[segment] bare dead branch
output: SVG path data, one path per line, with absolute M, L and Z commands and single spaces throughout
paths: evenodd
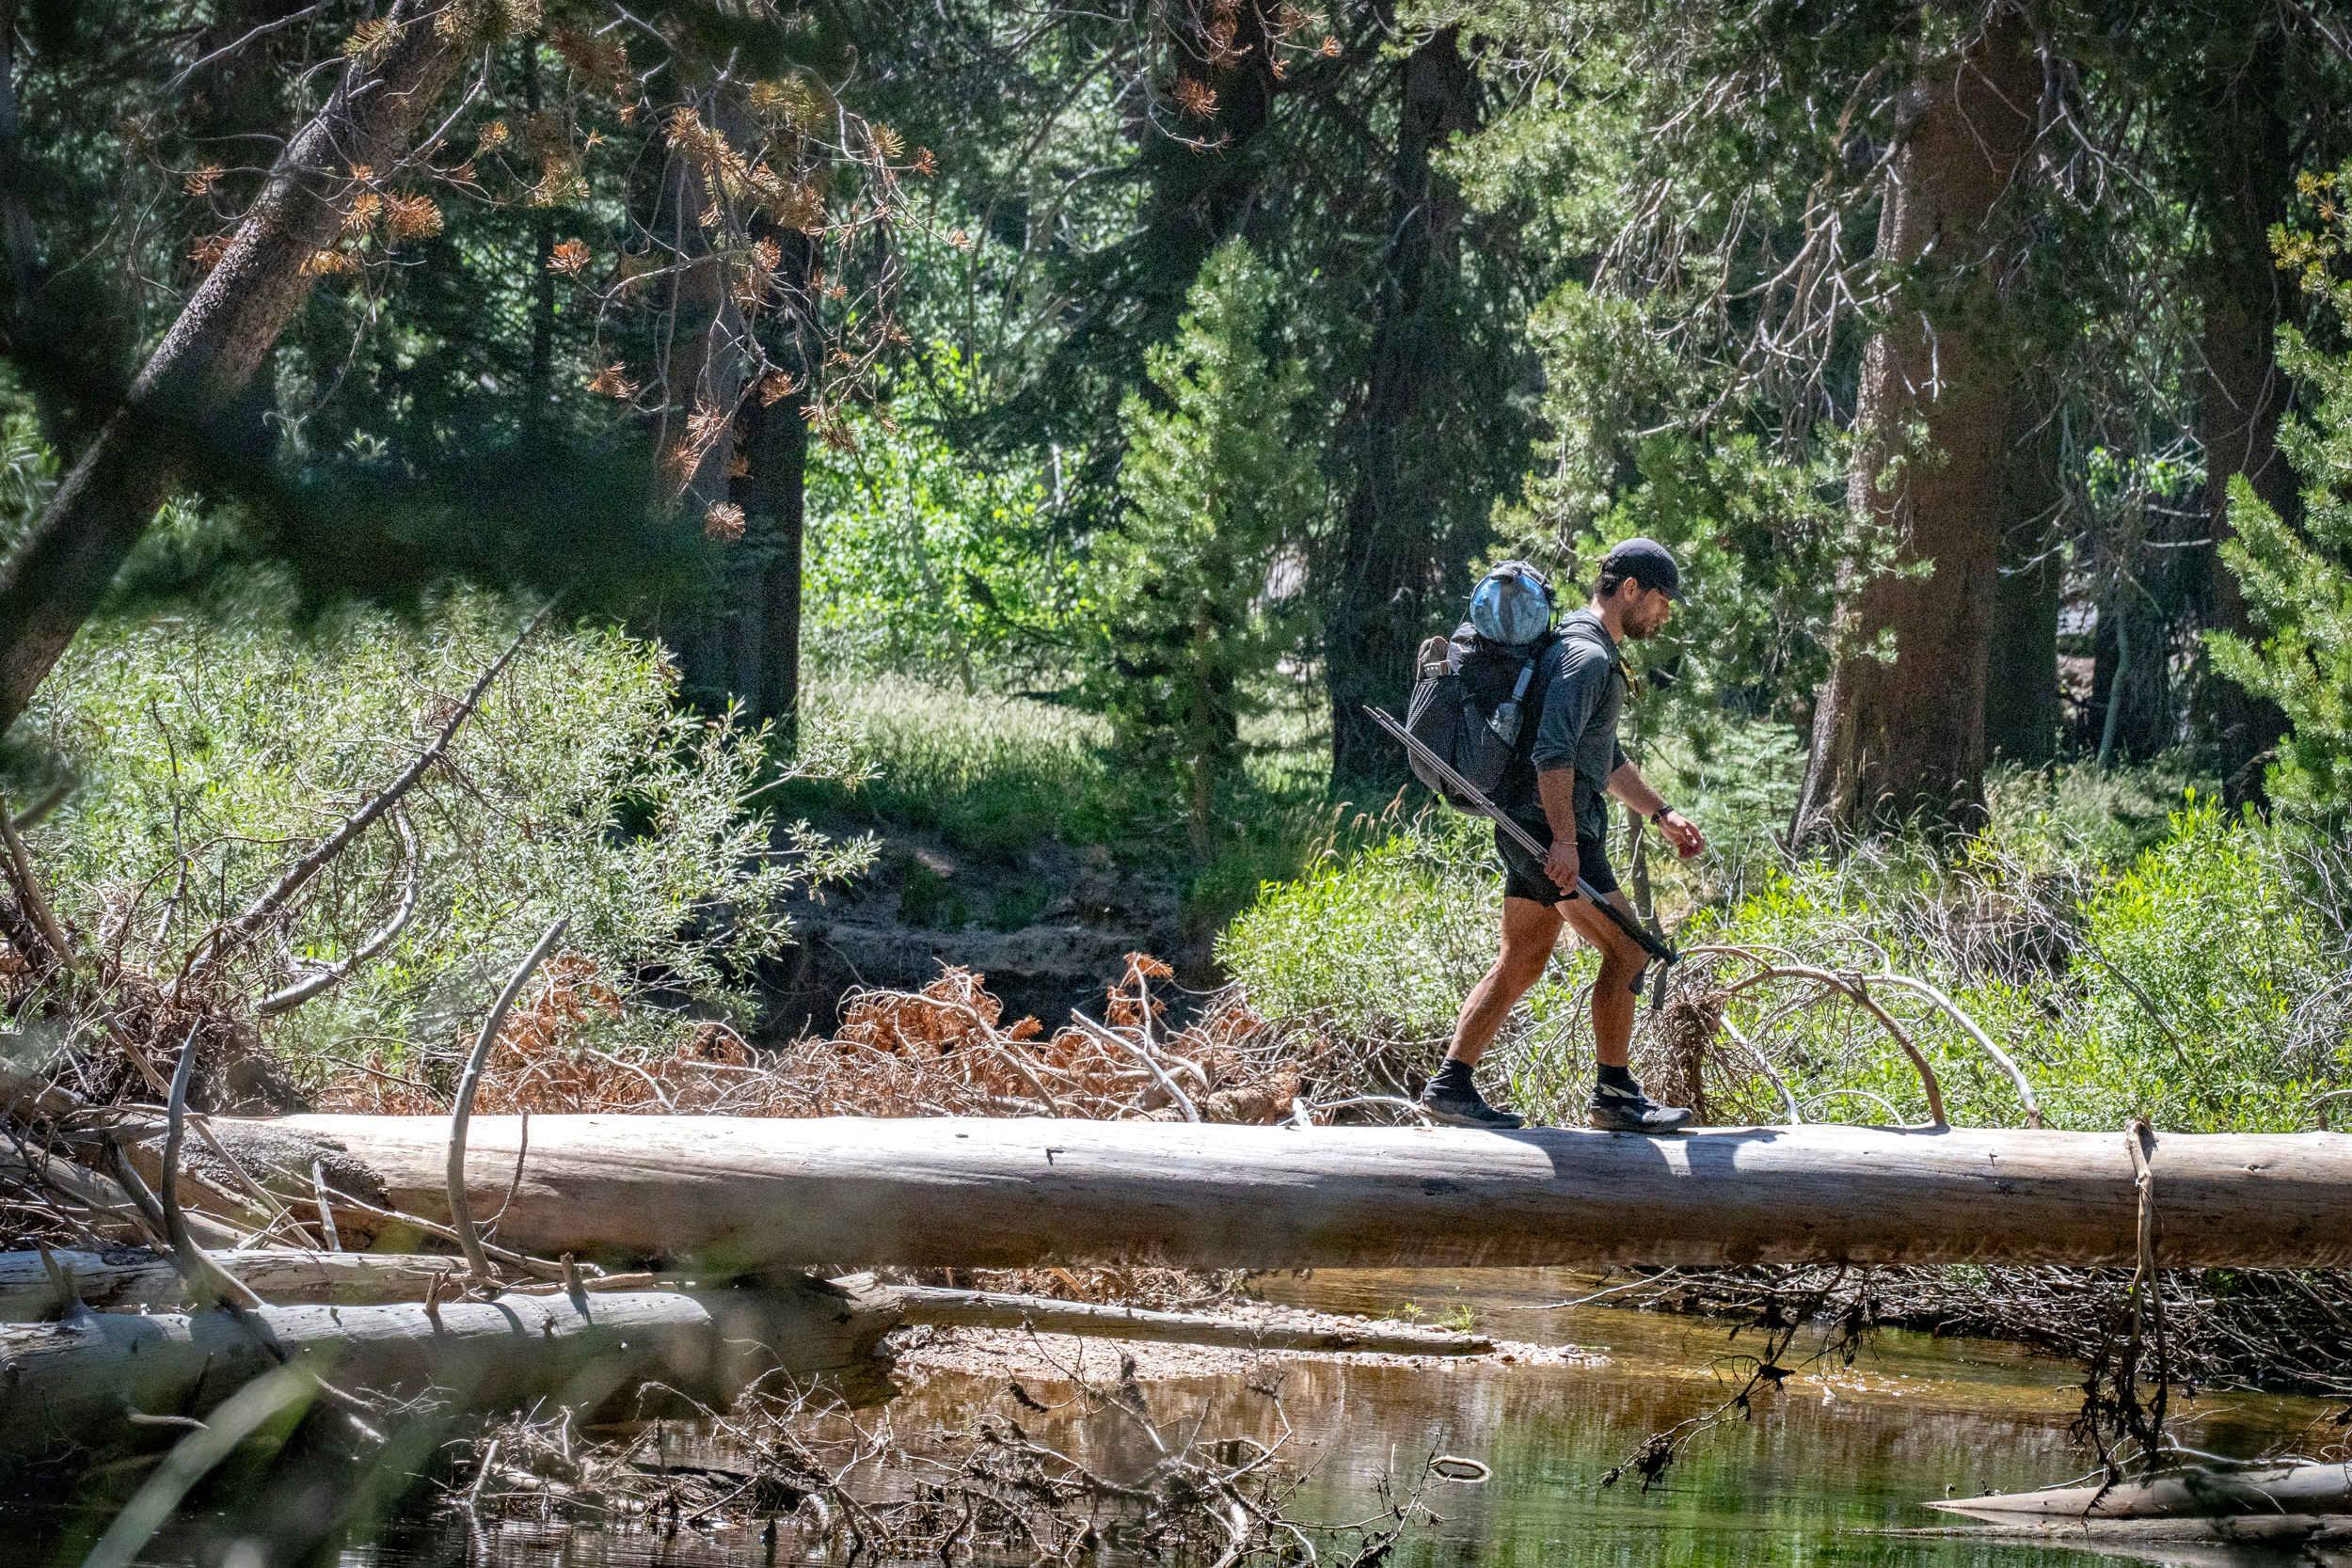
M 468 1124 L 482 1073 L 506 1017 L 527 982 L 562 937 L 568 920 L 561 917 L 550 925 L 510 979 L 487 1017 L 472 1049 L 459 1085 L 453 1108 L 448 1161 L 448 1197 L 453 1227 L 477 1281 L 488 1284 L 495 1278 L 473 1221 L 465 1181 L 464 1162 Z

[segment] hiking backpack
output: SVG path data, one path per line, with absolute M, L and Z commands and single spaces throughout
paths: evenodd
M 1539 666 L 1560 638 L 1550 631 L 1523 645 L 1502 644 L 1483 637 L 1466 621 L 1450 636 L 1433 636 L 1424 642 L 1416 659 L 1416 682 L 1406 713 L 1407 731 L 1491 800 L 1518 749 L 1528 707 L 1541 705 L 1541 691 L 1530 695 Z M 1410 759 L 1415 776 L 1458 809 L 1477 813 L 1483 809 L 1444 782 L 1417 755 Z

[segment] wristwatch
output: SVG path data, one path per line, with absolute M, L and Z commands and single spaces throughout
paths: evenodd
M 1661 825 L 1664 816 L 1670 814 L 1675 809 L 1670 806 L 1661 804 L 1658 810 L 1649 816 L 1648 820 L 1652 825 Z

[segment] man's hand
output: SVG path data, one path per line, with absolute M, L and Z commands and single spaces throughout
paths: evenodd
M 1580 858 L 1573 836 L 1555 836 L 1549 847 L 1545 865 L 1545 873 L 1565 900 L 1579 897 L 1577 883 L 1580 873 Z
M 1683 861 L 1701 854 L 1706 847 L 1703 835 L 1695 826 L 1677 812 L 1669 809 L 1657 825 Z

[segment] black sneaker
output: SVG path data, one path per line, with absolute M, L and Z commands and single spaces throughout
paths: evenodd
M 1597 1085 L 1589 1111 L 1589 1125 L 1599 1130 L 1654 1134 L 1679 1132 L 1690 1121 L 1692 1114 L 1689 1109 L 1665 1106 L 1651 1101 L 1637 1085 L 1629 1091 L 1605 1083 Z
M 1451 1126 L 1486 1130 L 1516 1130 L 1524 1126 L 1524 1118 L 1513 1113 L 1497 1109 L 1487 1104 L 1473 1087 L 1466 1092 L 1440 1090 L 1434 1082 L 1422 1094 L 1418 1104 L 1434 1120 Z

